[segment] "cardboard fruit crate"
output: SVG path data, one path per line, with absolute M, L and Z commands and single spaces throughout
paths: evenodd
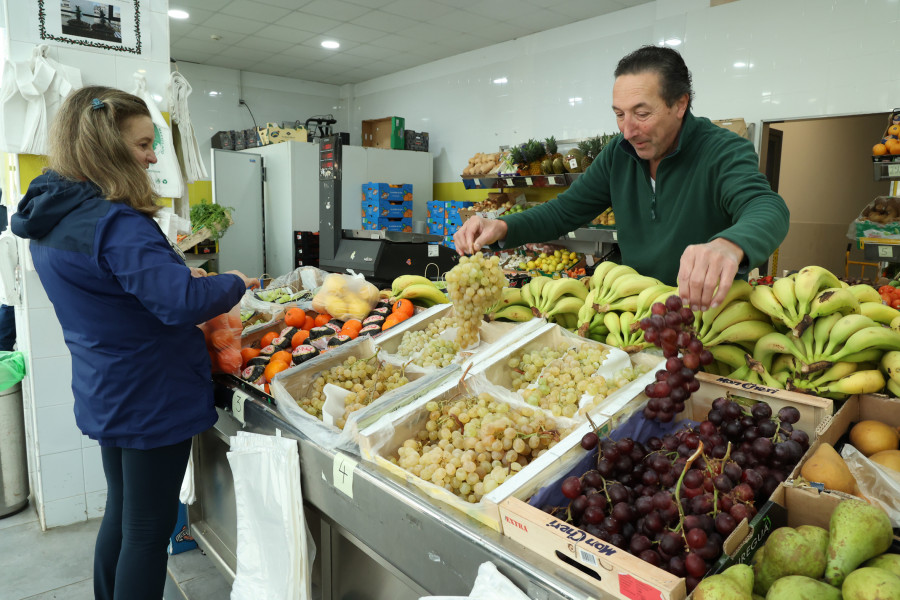
M 681 600 L 686 597 L 686 588 L 683 580 L 585 532 L 573 524 L 566 523 L 528 503 L 529 498 L 518 494 L 501 502 L 500 509 L 504 534 L 535 550 L 561 565 L 563 569 L 617 597 L 659 597 L 669 600 Z M 677 416 L 676 420 L 687 418 L 697 421 L 704 421 L 714 399 L 729 394 L 765 401 L 772 406 L 773 413 L 786 404 L 796 406 L 802 415 L 799 424 L 808 422 L 811 439 L 817 426 L 831 414 L 831 400 L 776 390 L 746 390 L 740 385 L 718 381 L 712 377 L 701 377 L 701 387 L 685 402 L 685 411 Z M 747 543 L 752 543 L 750 526 L 745 519 L 724 542 L 724 555 L 715 566 L 721 570 L 733 562 Z M 600 415 L 606 429 L 614 430 L 643 407 L 648 398 L 642 393 L 632 401 Z M 557 487 L 566 476 L 586 471 L 587 454 L 582 451 L 579 462 L 562 471 L 557 471 L 554 479 L 545 474 L 544 478 Z M 791 397 L 789 402 L 782 394 Z
M 379 119 L 362 120 L 362 146 L 389 149 L 398 149 L 403 150 L 405 146 L 404 132 L 405 130 L 405 119 L 401 117 L 387 117 Z
M 431 497 L 454 508 L 497 531 L 501 531 L 499 504 L 513 494 L 526 497 L 550 481 L 551 477 L 566 465 L 574 464 L 584 453 L 580 445 L 581 438 L 587 431 L 587 425 L 581 426 L 571 419 L 559 418 L 553 420 L 557 426 L 571 431 L 554 446 L 505 480 L 500 486 L 483 496 L 478 503 L 470 503 L 444 488 L 417 476 L 389 460 L 390 456 L 395 456 L 399 447 L 424 427 L 430 412 L 426 407 L 429 402 L 451 400 L 463 394 L 489 393 L 495 398 L 517 408 L 529 407 L 518 396 L 505 389 L 492 385 L 481 375 L 467 375 L 465 384 L 460 383 L 460 378 L 451 376 L 443 384 L 397 411 L 385 415 L 360 433 L 359 442 L 362 457 L 378 465 L 386 471 L 415 486 Z

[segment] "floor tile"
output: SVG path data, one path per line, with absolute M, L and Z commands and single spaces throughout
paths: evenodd
M 38 518 L 36 512 L 31 503 L 23 510 L 15 514 L 0 519 L 0 531 L 11 527 L 15 527 L 26 523 L 37 522 Z
M 94 600 L 92 578 L 87 580 L 50 591 L 28 597 L 22 600 Z

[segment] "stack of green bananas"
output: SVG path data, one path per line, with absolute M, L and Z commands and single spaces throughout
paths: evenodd
M 588 294 L 588 290 L 582 280 L 571 278 L 563 278 L 555 279 L 543 276 L 538 276 L 531 279 L 521 290 L 523 301 L 530 307 L 535 316 L 542 317 L 571 331 L 576 329 L 578 312 L 582 307 Z
M 649 312 L 649 308 L 655 299 L 665 291 L 669 293 L 675 289 L 663 284 L 654 278 L 641 275 L 628 265 L 619 265 L 611 261 L 605 261 L 597 266 L 589 282 L 589 291 L 584 304 L 577 316 L 577 328 L 581 335 L 595 340 L 610 343 L 614 341 L 616 345 L 629 346 L 643 341 L 643 332 L 638 330 L 636 326 L 645 311 Z M 626 313 L 632 313 L 629 322 L 628 331 L 623 331 L 621 317 Z M 615 313 L 608 318 L 611 325 L 614 316 L 619 319 L 618 325 L 611 330 L 605 323 L 607 313 Z M 608 335 L 614 331 L 622 332 L 621 337 L 615 337 L 607 342 Z
M 513 288 L 507 287 L 502 290 L 500 300 L 486 312 L 490 320 L 501 320 L 517 322 L 523 322 L 528 321 L 535 317 L 531 308 L 526 302 L 523 296 L 523 288 Z
M 437 304 L 443 304 L 451 302 L 443 291 L 438 288 L 432 281 L 424 277 L 416 275 L 403 275 L 398 277 L 392 282 L 391 297 L 394 301 L 401 299 L 408 299 L 414 304 L 428 308 Z

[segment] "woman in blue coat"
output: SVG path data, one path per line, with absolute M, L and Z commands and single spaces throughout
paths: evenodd
M 154 124 L 142 99 L 109 87 L 85 87 L 71 94 L 60 109 L 52 125 L 49 169 L 33 181 L 10 223 L 14 234 L 29 239 L 34 266 L 59 319 L 72 360 L 72 385 L 76 422 L 83 433 L 99 442 L 107 485 L 107 502 L 95 549 L 94 574 L 95 597 L 102 600 L 162 598 L 165 583 L 168 539 L 176 522 L 179 492 L 194 436 L 216 423 L 210 362 L 203 335 L 197 325 L 234 307 L 253 281 L 237 271 L 209 277 L 187 267 L 180 252 L 169 241 L 152 218 L 159 208 L 146 169 L 154 162 Z

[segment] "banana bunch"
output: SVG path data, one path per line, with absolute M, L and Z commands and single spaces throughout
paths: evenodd
M 577 325 L 577 316 L 584 303 L 589 291 L 581 280 L 572 278 L 553 279 L 545 276 L 533 277 L 521 290 L 524 303 L 531 308 L 534 316 L 546 318 L 550 322 L 554 322 L 567 329 L 574 331 Z
M 638 274 L 632 267 L 625 265 L 618 265 L 610 261 L 606 261 L 597 266 L 590 280 L 589 291 L 595 291 L 593 301 L 597 311 L 603 313 L 611 311 L 624 312 L 634 312 L 636 308 L 637 298 L 641 291 L 649 287 L 662 284 L 658 279 Z
M 446 294 L 441 290 L 430 280 L 424 277 L 416 275 L 402 275 L 393 280 L 391 292 L 392 301 L 403 299 L 408 299 L 414 304 L 428 308 L 437 304 L 443 304 L 451 302 Z
M 502 290 L 500 300 L 487 311 L 490 320 L 501 320 L 517 322 L 523 322 L 531 320 L 534 316 L 530 306 L 525 301 L 522 291 L 525 288 L 513 288 L 507 287 Z
M 809 266 L 802 269 L 797 273 L 776 280 L 772 286 L 756 286 L 751 293 L 750 300 L 755 307 L 768 315 L 776 325 L 782 325 L 800 337 L 805 329 L 809 327 L 814 319 L 837 312 L 844 314 L 859 313 L 859 301 L 857 294 L 865 295 L 864 289 L 851 290 L 828 270 L 818 266 Z
M 598 313 L 608 333 L 605 339 L 601 340 L 608 345 L 618 347 L 630 354 L 635 353 L 655 345 L 644 340 L 644 332 L 639 328 L 632 328 L 640 321 L 635 319 L 635 314 L 629 311 L 625 311 L 620 313 L 612 312 Z
M 900 397 L 900 351 L 888 351 L 883 356 L 880 363 L 880 368 L 887 377 L 886 382 L 886 387 L 889 393 L 894 397 Z
M 722 344 L 748 344 L 752 347 L 758 339 L 774 330 L 768 315 L 754 306 L 749 300 L 754 288 L 744 280 L 736 280 L 731 286 L 723 302 L 715 307 L 703 312 L 695 311 L 694 325 L 698 338 L 707 350 Z

